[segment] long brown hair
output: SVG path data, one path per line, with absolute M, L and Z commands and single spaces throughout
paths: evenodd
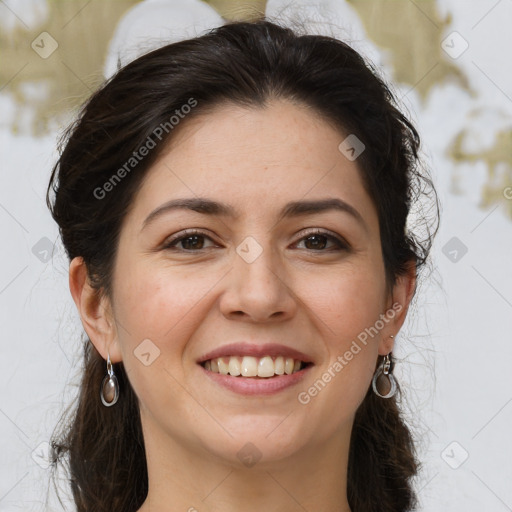
M 181 123 L 222 103 L 229 102 L 243 106 L 262 107 L 272 98 L 286 98 L 311 108 L 346 134 L 355 134 L 367 147 L 357 160 L 364 184 L 378 211 L 387 284 L 391 287 L 412 260 L 420 271 L 426 262 L 437 226 L 423 221 L 420 237 L 405 228 L 410 208 L 427 189 L 433 194 L 435 208 L 439 209 L 432 183 L 418 156 L 420 140 L 417 131 L 397 107 L 393 94 L 374 68 L 348 45 L 332 37 L 300 34 L 265 20 L 253 22 L 231 22 L 203 36 L 165 46 L 141 57 L 121 69 L 88 100 L 77 120 L 64 135 L 60 158 L 54 167 L 47 192 L 47 203 L 57 224 L 69 259 L 81 255 L 87 266 L 89 278 L 99 294 L 111 294 L 111 279 L 121 224 L 146 173 L 174 133 L 169 118 L 192 98 L 196 103 Z M 51 443 L 54 467 L 67 460 L 71 490 L 79 512 L 132 512 L 140 508 L 148 493 L 148 477 L 138 400 L 127 377 L 122 362 L 113 365 L 122 390 L 117 406 L 105 408 L 99 399 L 99 386 L 105 374 L 105 362 L 88 338 L 84 343 L 83 373 L 77 403 L 68 422 L 63 419 L 61 432 L 55 432 Z M 412 509 L 416 499 L 410 482 L 418 468 L 411 434 L 401 415 L 396 398 L 378 398 L 370 389 L 357 412 L 353 426 L 348 466 L 348 499 L 353 512 L 405 512 Z M 108 197 L 101 197 L 104 186 L 150 138 L 157 146 L 110 187 Z M 168 127 L 155 137 L 156 127 Z

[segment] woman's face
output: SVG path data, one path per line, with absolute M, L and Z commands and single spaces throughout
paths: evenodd
M 345 437 L 349 434 L 354 415 L 369 387 L 378 355 L 388 353 L 406 312 L 395 305 L 407 306 L 406 286 L 398 283 L 392 296 L 387 292 L 376 208 L 364 188 L 356 160 L 351 162 L 337 147 L 347 137 L 305 108 L 283 101 L 273 101 L 265 108 L 245 108 L 225 105 L 211 113 L 185 121 L 162 156 L 150 169 L 123 224 L 114 270 L 112 312 L 115 320 L 109 337 L 90 337 L 104 358 L 108 347 L 112 362 L 122 361 L 139 400 L 145 435 L 204 457 L 218 457 L 240 465 L 243 454 L 273 462 Z M 232 343 L 277 344 L 302 352 L 312 365 L 295 377 L 254 377 L 213 375 L 198 363 L 210 352 Z M 203 200 L 221 205 L 197 211 L 186 207 L 164 208 L 175 200 Z M 308 203 L 327 200 L 338 201 L 339 208 L 307 208 Z M 271 393 L 272 381 L 292 383 Z M 241 387 L 250 383 L 267 388 L 254 388 L 252 394 Z M 231 356 L 244 356 L 244 349 L 232 349 Z M 244 363 L 249 369 L 254 361 L 248 358 Z

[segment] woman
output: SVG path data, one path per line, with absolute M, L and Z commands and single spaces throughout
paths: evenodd
M 416 501 L 410 482 L 417 470 L 413 441 L 398 409 L 392 350 L 415 290 L 418 272 L 426 262 L 433 235 L 419 240 L 405 226 L 416 196 L 432 184 L 418 162 L 419 136 L 413 127 L 394 105 L 393 95 L 369 65 L 348 45 L 325 36 L 300 35 L 264 20 L 253 23 L 230 23 L 201 37 L 165 46 L 129 63 L 91 97 L 69 134 L 49 184 L 48 202 L 70 259 L 70 288 L 86 333 L 83 379 L 73 420 L 54 441 L 54 463 L 67 455 L 74 500 L 79 511 L 249 511 L 394 512 L 411 510 Z

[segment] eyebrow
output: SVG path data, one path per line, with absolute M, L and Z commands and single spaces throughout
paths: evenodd
M 152 222 L 159 217 L 171 211 L 180 210 L 189 210 L 208 215 L 214 215 L 228 217 L 235 219 L 239 217 L 239 213 L 232 206 L 225 203 L 221 203 L 207 198 L 180 198 L 171 200 L 153 210 L 144 221 L 141 231 Z M 357 220 L 364 228 L 367 232 L 367 226 L 361 214 L 352 206 L 348 203 L 338 198 L 327 198 L 325 199 L 302 201 L 296 201 L 287 203 L 282 209 L 279 214 L 278 219 L 290 218 L 325 212 L 335 210 L 347 213 Z

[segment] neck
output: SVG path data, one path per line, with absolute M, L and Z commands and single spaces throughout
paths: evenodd
M 350 512 L 346 494 L 348 451 L 351 431 L 339 433 L 334 437 L 316 445 L 309 444 L 286 457 L 263 457 L 255 462 L 261 452 L 245 442 L 232 443 L 240 447 L 246 446 L 244 454 L 253 455 L 254 459 L 247 458 L 245 466 L 236 455 L 240 448 L 233 450 L 233 457 L 222 458 L 208 451 L 197 443 L 187 443 L 186 439 L 178 442 L 163 433 L 150 421 L 143 417 L 143 426 L 147 459 L 149 488 L 146 500 L 138 512 L 240 512 L 282 511 L 299 512 L 314 510 L 325 512 Z

